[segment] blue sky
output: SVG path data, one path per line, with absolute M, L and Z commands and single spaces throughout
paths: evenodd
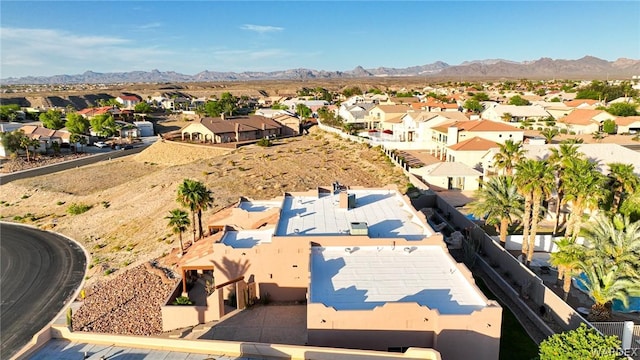
M 359 65 L 369 69 L 382 66 L 399 68 L 442 61 L 454 66 L 466 60 L 502 58 L 517 61 L 534 60 L 543 57 L 558 59 L 578 59 L 588 54 L 611 61 L 621 57 L 640 59 L 640 2 L 550 1 L 392 1 L 233 1 L 21 1 L 1 0 L 0 5 L 0 78 L 82 73 L 89 70 L 97 72 L 144 71 L 174 71 L 190 75 L 203 71 L 270 71 L 297 68 L 324 70 L 350 70 Z

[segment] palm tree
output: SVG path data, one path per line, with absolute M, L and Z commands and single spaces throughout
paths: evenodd
M 528 266 L 532 260 L 535 246 L 535 239 L 537 232 L 538 223 L 540 216 L 542 203 L 550 194 L 554 187 L 554 175 L 553 171 L 547 160 L 539 160 L 527 159 L 517 164 L 516 182 L 521 190 L 525 195 L 525 214 L 523 224 L 523 255 L 526 255 L 526 262 Z M 526 198 L 530 199 L 529 208 L 526 207 Z M 529 242 L 525 247 L 525 242 Z M 530 210 L 530 214 L 526 213 Z
M 564 184 L 563 180 L 564 172 L 570 162 L 571 162 L 575 159 L 584 157 L 583 153 L 579 152 L 577 144 L 563 143 L 556 148 L 552 148 L 549 158 L 550 165 L 556 169 L 556 205 L 555 214 L 556 216 L 554 224 L 553 235 L 556 235 L 558 230 L 560 217 L 560 213 L 565 201 L 564 196 Z
M 521 161 L 524 157 L 525 150 L 522 147 L 522 141 L 515 142 L 511 140 L 506 140 L 504 144 L 499 144 L 499 151 L 494 156 L 494 167 L 497 169 L 503 169 L 505 174 L 508 176 L 513 176 L 513 170 L 517 163 Z
M 191 223 L 188 216 L 188 213 L 180 209 L 174 209 L 169 212 L 169 216 L 164 218 L 168 220 L 168 225 L 172 230 L 174 234 L 178 234 L 181 252 L 181 254 L 184 254 L 184 248 L 182 238 L 182 233 L 187 230 L 188 227 Z
M 584 246 L 578 244 L 572 239 L 564 237 L 554 241 L 557 247 L 557 251 L 550 254 L 550 263 L 558 268 L 558 283 L 562 282 L 563 285 L 564 299 L 566 301 L 571 288 L 572 278 L 580 272 L 581 261 L 583 261 L 585 256 L 585 250 Z
M 563 174 L 563 186 L 566 200 L 570 201 L 572 205 L 571 215 L 567 222 L 565 236 L 577 237 L 582 225 L 582 217 L 585 210 L 590 209 L 592 210 L 597 208 L 600 200 L 602 199 L 605 193 L 605 178 L 600 172 L 596 163 L 587 159 L 581 158 L 568 162 Z
M 199 197 L 197 192 L 198 188 L 197 181 L 188 179 L 184 179 L 178 188 L 177 202 L 191 211 L 192 219 L 191 224 L 193 228 L 193 242 L 197 241 L 196 240 L 196 215 L 197 209 L 196 204 Z
M 628 305 L 628 299 L 630 295 L 640 294 L 640 282 L 631 279 L 623 274 L 618 266 L 607 267 L 602 262 L 596 262 L 592 264 L 584 263 L 580 265 L 584 275 L 584 278 L 579 277 L 578 279 L 586 289 L 591 298 L 595 301 L 591 309 L 589 317 L 590 321 L 600 321 L 609 320 L 611 316 L 611 307 L 613 300 L 620 300 L 626 308 Z
M 178 191 L 177 202 L 186 207 L 192 212 L 192 222 L 194 234 L 194 243 L 196 240 L 196 214 L 199 234 L 198 232 L 198 237 L 202 238 L 203 234 L 202 223 L 202 211 L 207 210 L 213 203 L 213 199 L 212 192 L 206 188 L 204 184 L 198 181 L 189 179 L 184 179 L 183 183 L 179 184 Z
M 551 144 L 554 137 L 558 135 L 559 134 L 559 130 L 557 128 L 553 128 L 549 127 L 544 129 L 539 133 L 544 137 L 547 144 Z
M 469 204 L 472 214 L 478 218 L 486 218 L 489 223 L 499 223 L 500 242 L 503 247 L 505 246 L 508 229 L 509 225 L 513 222 L 513 217 L 520 218 L 522 215 L 523 204 L 524 198 L 518 193 L 512 176 L 499 176 L 490 178 L 482 187 L 476 191 L 476 200 Z
M 30 149 L 32 146 L 34 150 L 40 147 L 40 142 L 36 139 L 32 139 L 25 135 L 22 135 L 19 141 L 20 147 L 25 149 L 26 154 L 28 163 L 30 160 Z
M 640 185 L 640 179 L 634 172 L 634 164 L 614 163 L 608 164 L 610 171 L 608 176 L 609 182 L 608 187 L 611 191 L 613 195 L 611 210 L 614 214 L 618 211 L 623 199 L 630 194 L 634 193 Z
M 511 122 L 513 118 L 512 114 L 507 112 L 502 115 L 501 118 L 504 122 Z
M 588 245 L 587 259 L 587 263 L 599 262 L 607 266 L 617 266 L 622 273 L 635 279 L 640 283 L 640 221 L 631 222 L 628 217 L 617 214 L 609 217 L 601 213 L 583 229 L 582 233 Z

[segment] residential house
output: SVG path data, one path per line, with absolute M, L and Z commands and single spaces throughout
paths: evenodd
M 447 153 L 450 146 L 457 144 L 463 141 L 477 137 L 503 145 L 506 140 L 510 140 L 516 142 L 524 140 L 524 130 L 512 126 L 501 122 L 497 122 L 486 120 L 472 120 L 470 121 L 458 121 L 446 123 L 440 125 L 432 128 L 432 140 L 435 144 L 434 154 L 433 155 L 443 160 L 447 160 Z
M 456 121 L 468 121 L 465 115 L 459 112 L 444 112 L 412 111 L 410 110 L 405 114 L 395 118 L 387 120 L 384 124 L 385 128 L 391 132 L 397 141 L 414 142 L 420 142 L 425 143 L 425 149 L 430 147 L 426 144 L 431 142 L 431 128 L 439 125 L 445 122 Z
M 477 136 L 449 146 L 447 150 L 447 156 L 446 161 L 451 162 L 458 162 L 466 165 L 479 171 L 483 171 L 482 164 L 482 158 L 490 149 L 499 148 L 499 144 L 497 142 L 489 140 Z
M 372 102 L 358 102 L 358 103 L 349 105 L 344 103 L 341 104 L 338 110 L 338 115 L 342 118 L 345 123 L 350 124 L 360 124 L 364 127 L 366 123 L 365 118 L 369 113 L 372 108 L 376 106 L 376 104 Z
M 282 134 L 282 125 L 276 121 L 262 116 L 250 115 L 249 116 L 227 117 L 220 117 L 216 118 L 206 117 L 197 122 L 192 123 L 181 129 L 181 134 L 182 140 L 196 141 L 204 143 L 210 143 L 214 144 L 221 143 L 250 141 L 260 139 L 265 137 L 278 136 Z
M 407 197 L 392 188 L 374 189 L 351 188 L 335 183 L 330 187 L 320 187 L 312 191 L 285 194 L 272 200 L 260 201 L 244 199 L 215 215 L 207 224 L 212 234 L 191 247 L 178 263 L 183 280 L 174 294 L 189 291 L 185 280 L 206 272 L 212 273 L 217 284 L 227 284 L 221 289 L 216 291 L 195 311 L 186 307 L 163 308 L 163 331 L 209 321 L 210 310 L 218 311 L 219 300 L 226 293 L 235 291 L 239 303 L 254 296 L 275 301 L 306 301 L 307 344 L 314 346 L 324 346 L 379 350 L 403 349 L 410 346 L 435 349 L 446 359 L 478 358 L 498 359 L 502 309 L 495 301 L 488 300 L 476 286 L 471 273 L 463 263 L 456 262 L 447 250 L 443 234 L 434 231 L 423 214 L 415 210 Z
M 37 125 L 25 125 L 20 128 L 25 134 L 28 137 L 39 141 L 39 146 L 37 150 L 38 152 L 45 153 L 54 146 L 54 142 L 60 146 L 64 143 L 69 144 L 71 133 L 66 130 L 61 129 L 59 130 L 53 130 Z
M 598 106 L 603 105 L 600 101 L 591 99 L 573 99 L 575 100 L 565 101 L 564 103 L 567 107 L 579 109 L 594 109 Z
M 478 189 L 479 185 L 482 181 L 483 173 L 461 162 L 441 162 L 417 168 L 410 168 L 409 172 L 420 177 L 433 190 L 450 190 L 454 189 L 472 191 Z
M 636 134 L 640 133 L 640 116 L 629 116 L 627 117 L 617 117 L 615 120 L 617 127 L 617 134 Z
M 287 110 L 277 109 L 266 108 L 262 108 L 255 111 L 255 115 L 263 116 L 268 118 L 272 118 L 283 115 L 295 116 L 295 112 L 291 112 Z
M 155 134 L 153 123 L 149 121 L 134 121 L 133 124 L 138 130 L 138 133 L 139 137 L 147 137 L 154 136 L 154 132 Z
M 125 109 L 133 109 L 136 105 L 142 101 L 142 100 L 139 96 L 135 95 L 121 95 L 117 97 L 116 96 L 116 101 L 121 104 L 122 104 Z
M 294 136 L 299 135 L 303 132 L 301 119 L 296 116 L 293 116 L 287 113 L 288 114 L 282 114 L 272 117 L 275 121 L 282 125 L 281 134 L 279 135 L 286 136 Z
M 522 106 L 510 105 L 501 105 L 497 104 L 486 108 L 481 114 L 482 119 L 488 120 L 496 122 L 500 121 L 504 122 L 511 122 L 536 121 L 543 120 L 549 117 L 550 115 L 543 107 L 535 105 L 526 105 Z M 507 121 L 506 120 L 508 116 L 509 120 Z
M 635 99 L 632 97 L 623 97 L 625 96 L 609 101 L 608 104 L 609 105 L 617 103 L 635 103 Z
M 602 124 L 605 120 L 617 120 L 616 116 L 610 114 L 603 110 L 580 109 L 576 109 L 568 115 L 559 119 L 555 125 L 562 129 L 566 129 L 569 133 L 582 134 L 590 134 L 601 130 Z
M 299 104 L 303 104 L 311 109 L 312 113 L 316 113 L 318 109 L 324 106 L 328 106 L 329 102 L 322 100 L 309 100 L 298 98 L 294 98 L 283 101 L 282 104 L 287 106 L 289 111 L 296 113 L 296 109 Z
M 382 124 L 386 121 L 391 119 L 400 117 L 402 115 L 406 114 L 410 107 L 406 105 L 377 105 L 371 109 L 368 115 L 365 116 L 365 121 L 368 129 L 378 129 L 384 128 Z

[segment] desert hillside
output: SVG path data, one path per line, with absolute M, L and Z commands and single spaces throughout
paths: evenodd
M 310 135 L 277 141 L 274 146 L 266 148 L 253 145 L 231 151 L 207 147 L 197 147 L 166 142 L 158 142 L 139 154 L 39 177 L 11 182 L 0 187 L 1 219 L 8 221 L 19 221 L 56 231 L 80 241 L 92 255 L 89 283 L 99 279 L 110 273 L 116 274 L 133 265 L 168 254 L 178 246 L 177 236 L 171 234 L 165 218 L 170 210 L 178 207 L 175 198 L 178 185 L 186 178 L 203 181 L 214 194 L 214 207 L 204 213 L 204 220 L 215 212 L 238 201 L 240 196 L 258 199 L 267 199 L 281 195 L 286 191 L 302 191 L 336 181 L 353 186 L 379 187 L 388 184 L 398 184 L 401 190 L 408 182 L 401 170 L 393 166 L 379 149 L 348 142 L 314 128 Z M 67 210 L 71 204 L 84 204 L 92 207 L 80 215 L 70 215 Z M 187 241 L 192 235 L 188 231 L 184 236 Z

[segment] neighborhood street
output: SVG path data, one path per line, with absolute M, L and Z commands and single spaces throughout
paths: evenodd
M 8 359 L 31 340 L 34 335 L 55 318 L 71 299 L 70 298 L 83 281 L 87 261 L 84 251 L 75 243 L 61 236 L 29 227 L 5 223 L 0 223 L 0 301 L 0 333 L 1 337 L 0 358 Z

